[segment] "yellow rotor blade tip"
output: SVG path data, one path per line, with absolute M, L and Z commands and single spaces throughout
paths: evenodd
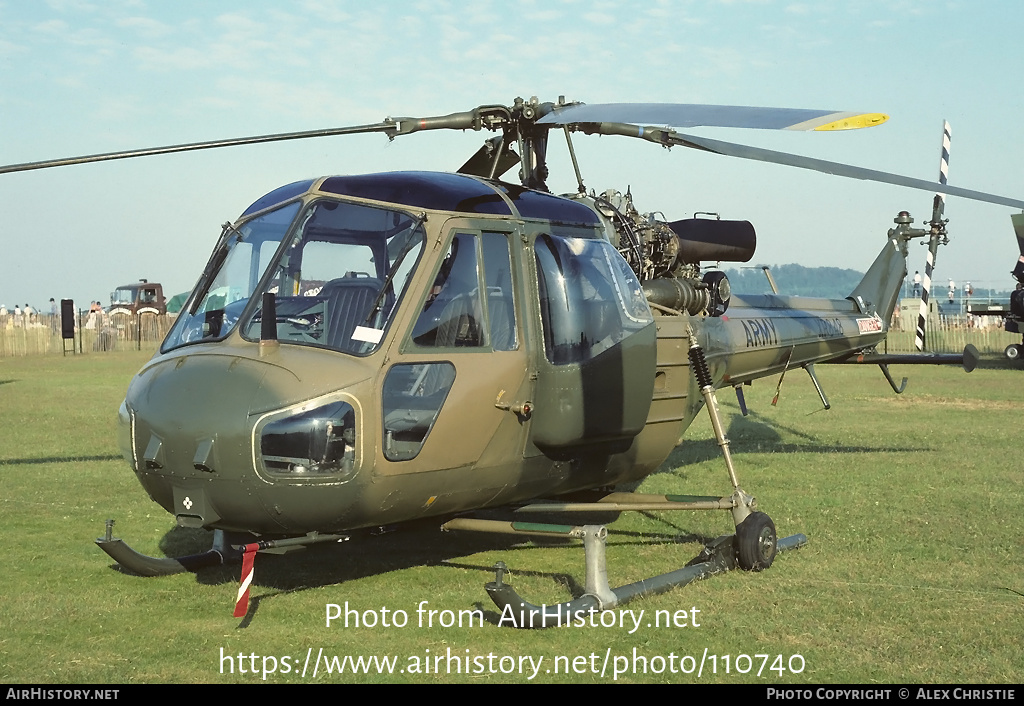
M 880 113 L 866 113 L 843 118 L 814 128 L 815 131 L 828 131 L 847 130 L 864 128 L 879 125 L 885 122 L 889 119 L 889 115 Z

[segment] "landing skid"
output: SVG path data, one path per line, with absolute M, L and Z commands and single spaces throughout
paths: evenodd
M 163 576 L 186 572 L 196 572 L 202 569 L 225 564 L 230 561 L 238 562 L 242 556 L 239 552 L 225 545 L 223 533 L 215 530 L 214 547 L 206 552 L 199 554 L 176 558 L 158 558 L 138 553 L 120 539 L 112 537 L 113 520 L 107 520 L 105 537 L 95 539 L 97 545 L 114 560 L 117 564 L 135 574 L 148 577 Z
M 240 563 L 243 555 L 242 549 L 247 546 L 254 546 L 256 551 L 265 551 L 269 553 L 279 553 L 323 542 L 340 542 L 348 539 L 348 535 L 309 533 L 305 536 L 259 541 L 251 545 L 231 545 L 222 530 L 214 530 L 213 547 L 204 553 L 174 558 L 158 558 L 138 553 L 120 539 L 112 536 L 113 520 L 107 520 L 105 536 L 95 540 L 96 544 L 123 568 L 138 575 L 149 577 L 171 575 L 186 572 L 196 572 L 202 569 L 232 563 Z
M 773 525 L 771 543 L 767 544 L 763 513 L 753 513 L 747 520 L 755 519 L 748 528 L 738 527 L 736 535 L 724 535 L 710 542 L 695 559 L 683 568 L 614 589 L 609 587 L 605 554 L 608 529 L 600 525 L 569 526 L 459 518 L 444 524 L 443 530 L 463 530 L 552 537 L 559 536 L 582 539 L 584 543 L 586 573 L 584 594 L 574 600 L 553 605 L 536 605 L 522 598 L 511 585 L 503 581 L 508 569 L 504 562 L 495 563 L 495 581 L 486 584 L 485 589 L 503 616 L 502 624 L 508 623 L 519 628 L 541 628 L 562 626 L 585 615 L 614 608 L 640 596 L 659 594 L 700 579 L 737 568 L 745 555 L 758 557 L 770 564 L 776 552 L 798 548 L 807 543 L 806 535 L 798 534 L 775 541 Z M 756 563 L 745 568 L 756 570 L 767 567 Z

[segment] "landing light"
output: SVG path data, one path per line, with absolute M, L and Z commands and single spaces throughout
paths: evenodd
M 329 477 L 333 480 L 346 480 L 353 474 L 355 467 L 355 443 L 356 439 L 355 412 L 351 405 L 343 401 L 337 401 L 305 411 L 305 407 L 293 410 L 268 421 L 256 431 L 259 444 L 258 458 L 262 468 L 267 474 L 278 477 Z

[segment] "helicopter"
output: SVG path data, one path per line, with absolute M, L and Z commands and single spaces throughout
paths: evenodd
M 343 540 L 353 531 L 435 517 L 448 518 L 442 529 L 583 539 L 586 558 L 586 594 L 563 605 L 535 607 L 506 583 L 500 561 L 487 590 L 500 609 L 526 609 L 531 628 L 573 612 L 609 609 L 627 600 L 729 569 L 767 570 L 778 552 L 806 542 L 802 534 L 779 539 L 774 523 L 739 482 L 719 410 L 717 390 L 734 387 L 746 412 L 741 389 L 752 381 L 802 367 L 829 408 L 813 366 L 820 363 L 876 364 L 899 394 L 887 365 L 900 363 L 961 364 L 970 373 L 978 359 L 972 347 L 957 355 L 880 353 L 907 269 L 908 242 L 946 232 L 939 209 L 923 229 L 901 211 L 864 279 L 845 300 L 732 293 L 726 273 L 707 263 L 749 262 L 757 245 L 752 223 L 695 217 L 673 221 L 637 210 L 630 191 L 587 192 L 573 148 L 572 135 L 613 135 L 928 190 L 1024 209 L 1022 201 L 857 167 L 680 133 L 675 128 L 714 127 L 829 131 L 873 127 L 887 121 L 885 114 L 684 104 L 586 104 L 521 99 L 436 117 L 388 118 L 375 124 L 170 146 L 0 167 L 0 173 L 263 142 L 380 132 L 392 140 L 419 131 L 443 129 L 495 132 L 455 173 L 416 171 L 321 177 L 287 184 L 260 197 L 232 223 L 226 223 L 193 292 L 154 357 L 133 377 L 117 416 L 119 449 L 150 498 L 174 516 L 178 527 L 214 530 L 214 547 L 201 555 L 176 558 L 145 557 L 112 535 L 112 519 L 97 544 L 121 566 L 141 575 L 163 575 L 241 559 L 242 576 L 235 616 L 245 615 L 255 554 Z M 712 541 L 688 567 L 612 590 L 604 560 L 605 526 L 488 520 L 473 513 L 511 505 L 518 517 L 634 510 L 728 510 L 736 531 Z M 615 491 L 614 486 L 641 480 L 660 467 L 702 409 L 708 410 L 732 490 L 718 495 L 648 495 Z M 557 131 L 565 137 L 579 187 L 576 193 L 556 196 L 548 188 L 547 145 Z M 501 180 L 518 165 L 518 184 Z

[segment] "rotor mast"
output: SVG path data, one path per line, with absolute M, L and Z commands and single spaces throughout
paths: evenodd
M 535 96 L 527 100 L 517 96 L 511 107 L 495 105 L 483 106 L 469 111 L 428 118 L 396 118 L 397 128 L 389 134 L 390 138 L 423 130 L 442 129 L 502 130 L 502 136 L 491 140 L 457 171 L 498 179 L 508 168 L 506 160 L 514 155 L 520 164 L 519 179 L 524 187 L 549 192 L 546 182 L 549 174 L 547 163 L 548 132 L 557 125 L 539 124 L 540 119 L 566 105 L 562 96 L 557 104 L 540 102 Z M 519 154 L 511 151 L 512 144 L 517 146 Z

